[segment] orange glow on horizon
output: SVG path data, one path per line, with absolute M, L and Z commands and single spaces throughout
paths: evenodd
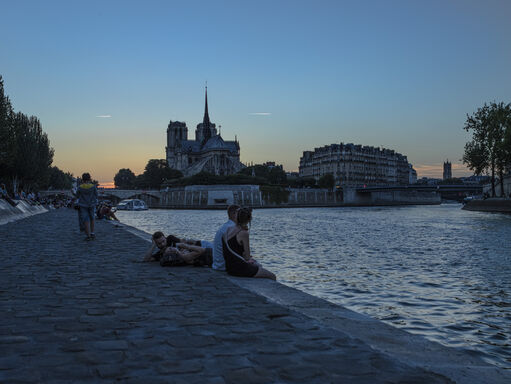
M 100 182 L 99 185 L 100 188 L 111 189 L 115 188 L 115 185 L 113 181 L 108 181 L 110 182 Z

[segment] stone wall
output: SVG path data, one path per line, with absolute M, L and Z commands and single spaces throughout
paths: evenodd
M 228 205 L 233 204 L 258 208 L 285 207 L 343 206 L 398 205 L 425 204 L 440 204 L 441 200 L 440 194 L 436 191 L 418 191 L 414 190 L 360 193 L 354 188 L 345 188 L 341 190 L 314 189 L 304 188 L 298 189 L 290 188 L 282 190 L 277 187 L 269 187 L 253 185 L 196 185 L 198 186 L 175 187 L 161 192 L 161 201 L 148 200 L 141 196 L 151 208 L 225 209 Z
M 426 205 L 441 204 L 441 195 L 436 191 L 430 191 L 408 190 L 359 192 L 354 188 L 344 188 L 344 204 L 351 206 L 392 205 Z
M 441 204 L 441 195 L 435 191 L 416 191 L 412 190 L 410 191 L 377 192 L 372 192 L 371 200 L 374 205 L 405 205 L 409 204 L 413 205 L 418 204 Z
M 504 183 L 504 191 L 505 197 L 510 197 L 511 195 L 511 176 L 504 176 L 503 185 Z M 501 189 L 500 182 L 496 182 L 495 188 L 496 196 L 500 197 L 501 195 Z M 483 193 L 487 193 L 491 196 L 491 184 L 485 184 L 483 187 Z
M 511 213 L 511 199 L 493 198 L 482 200 L 472 200 L 466 203 L 463 208 L 464 210 L 477 211 L 490 212 Z
M 6 200 L 0 198 L 0 225 L 34 215 L 40 213 L 47 212 L 47 209 L 40 205 L 31 205 L 24 201 L 20 201 L 14 200 L 19 203 L 14 207 L 9 204 Z

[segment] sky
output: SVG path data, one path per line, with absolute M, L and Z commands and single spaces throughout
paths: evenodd
M 191 139 L 204 114 L 204 87 L 207 81 L 209 114 L 225 140 L 239 139 L 243 163 L 274 161 L 289 171 L 296 171 L 303 151 L 339 142 L 389 148 L 406 155 L 420 176 L 441 177 L 444 160 L 453 162 L 453 176 L 471 175 L 460 160 L 470 135 L 462 129 L 467 116 L 489 101 L 511 102 L 511 0 L 432 0 L 316 1 L 288 0 L 256 1 L 52 1 L 0 0 L 0 24 L 3 32 L 0 41 L 0 74 L 15 110 L 39 117 L 55 151 L 54 165 L 77 176 L 86 171 L 106 186 L 120 168 L 129 168 L 138 175 L 151 158 L 165 158 L 166 129 L 170 120 L 186 121 Z

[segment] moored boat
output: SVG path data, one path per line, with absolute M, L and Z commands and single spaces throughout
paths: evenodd
M 120 202 L 117 206 L 117 210 L 128 210 L 132 211 L 147 210 L 148 208 L 146 204 L 143 200 L 137 199 L 125 199 Z

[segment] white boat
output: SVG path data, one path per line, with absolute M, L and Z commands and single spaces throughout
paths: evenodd
M 146 204 L 143 200 L 137 199 L 125 199 L 120 202 L 117 206 L 117 210 L 128 210 L 132 211 L 147 210 L 148 208 Z

